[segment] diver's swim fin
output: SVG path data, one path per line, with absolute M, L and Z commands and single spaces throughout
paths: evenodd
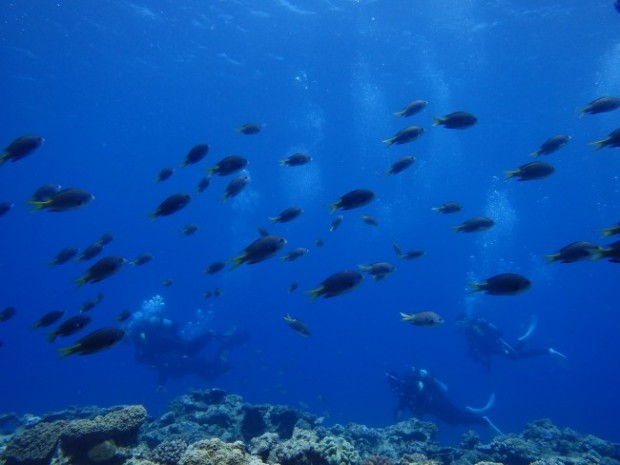
M 496 427 L 492 421 L 486 416 L 483 416 L 483 419 L 487 422 L 488 426 L 494 430 L 497 434 L 502 435 L 504 434 L 500 429 Z
M 537 324 L 537 317 L 533 316 L 528 327 L 527 331 L 521 336 L 518 339 L 519 342 L 525 341 L 533 334 L 536 328 Z
M 484 407 L 480 408 L 476 408 L 467 406 L 466 409 L 468 411 L 480 415 L 485 413 L 493 407 L 495 400 L 495 395 L 496 394 L 492 393 L 487 403 Z

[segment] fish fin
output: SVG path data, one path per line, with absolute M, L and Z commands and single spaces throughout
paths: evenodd
M 81 277 L 76 279 L 73 281 L 77 284 L 78 288 L 82 287 L 87 281 L 87 276 L 83 276 Z
M 438 126 L 442 124 L 445 120 L 444 118 L 440 117 L 433 116 L 434 121 L 432 125 L 433 126 Z
M 268 217 L 269 220 L 273 222 L 271 223 L 277 223 L 279 221 L 279 217 L 277 216 L 275 217 Z
M 151 221 L 155 221 L 158 215 L 157 214 L 157 209 L 156 211 L 149 213 L 149 215 L 148 216 Z
M 405 113 L 405 111 L 403 110 L 397 112 L 393 112 L 394 117 L 395 116 L 399 116 L 399 117 L 404 115 Z
M 506 176 L 504 180 L 508 180 L 518 175 L 519 171 L 520 170 L 503 170 L 503 172 Z
M 310 301 L 313 301 L 319 298 L 323 289 L 324 288 L 320 287 L 319 288 L 307 291 L 304 291 L 304 295 L 305 294 L 310 296 Z
M 290 322 L 294 321 L 294 320 L 288 312 L 284 317 L 284 320 L 288 322 Z
M 442 211 L 441 207 L 432 207 L 431 210 L 435 212 L 440 212 Z
M 461 225 L 456 225 L 458 226 L 454 226 L 451 228 L 453 231 L 458 233 L 459 232 L 463 229 L 463 226 Z
M 530 153 L 530 156 L 535 157 L 539 157 L 542 153 L 540 149 L 539 149 L 535 151 Z
M 284 160 L 279 160 L 279 164 L 282 166 L 287 166 L 288 164 L 288 160 L 286 159 L 282 159 Z
M 340 204 L 340 201 L 339 201 L 334 202 L 325 204 L 326 207 L 330 207 L 331 209 L 330 214 L 331 214 L 335 213 L 338 209 Z
M 400 311 L 401 321 L 406 322 L 410 322 L 414 320 L 414 315 L 401 312 Z
M 46 336 L 48 343 L 51 343 L 57 338 L 58 334 L 54 331 L 47 333 Z
M 5 153 L 4 151 L 0 157 L 0 167 L 8 158 L 9 153 L 5 151 Z
M 472 288 L 468 290 L 468 294 L 471 294 L 482 291 L 484 289 L 485 283 L 468 283 L 468 287 L 469 286 Z
M 608 139 L 609 138 L 607 138 L 596 141 L 590 142 L 590 145 L 593 145 L 595 150 L 598 150 L 603 148 L 607 145 Z
M 550 255 L 545 255 L 546 260 L 547 258 L 547 263 L 549 264 L 554 262 L 558 260 L 560 256 L 560 254 L 548 254 Z
M 79 347 L 79 345 L 75 345 L 73 346 L 56 349 L 59 354 L 59 358 L 61 359 L 71 355 L 75 353 Z
M 231 263 L 233 264 L 229 271 L 231 271 L 239 267 L 240 266 L 245 262 L 246 255 L 245 253 L 241 255 L 228 260 L 227 259 L 227 263 Z
M 358 268 L 362 271 L 366 272 L 369 271 L 370 267 L 368 265 L 358 264 Z
M 187 166 L 188 166 L 188 164 L 187 160 L 184 160 L 180 165 L 181 168 L 183 168 Z
M 385 144 L 386 144 L 386 147 L 390 147 L 393 143 L 394 141 L 394 137 L 381 141 Z

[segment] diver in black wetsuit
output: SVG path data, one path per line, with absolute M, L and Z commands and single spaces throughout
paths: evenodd
M 398 397 L 398 405 L 395 411 L 395 420 L 398 420 L 399 414 L 404 411 L 410 411 L 415 417 L 423 417 L 430 414 L 450 425 L 481 425 L 488 426 L 499 432 L 493 424 L 483 413 L 490 409 L 494 401 L 494 396 L 492 395 L 487 405 L 481 409 L 476 409 L 468 407 L 461 409 L 455 406 L 446 396 L 447 389 L 445 385 L 430 374 L 427 370 L 413 368 L 403 376 L 392 373 L 387 373 L 387 379 L 391 389 Z
M 157 371 L 159 384 L 163 386 L 168 379 L 192 375 L 196 375 L 210 381 L 229 371 L 228 353 L 231 348 L 241 344 L 249 338 L 248 333 L 231 331 L 221 334 L 214 331 L 208 331 L 189 339 L 184 337 L 179 333 L 178 326 L 169 320 L 160 318 L 152 318 L 134 322 L 130 329 L 130 338 L 134 344 L 136 360 L 140 363 L 148 365 Z
M 525 344 L 536 328 L 536 318 L 532 319 L 527 331 L 523 336 L 519 337 L 515 344 L 511 345 L 502 338 L 502 332 L 494 325 L 487 320 L 482 318 L 463 318 L 458 323 L 465 336 L 470 356 L 476 361 L 482 364 L 487 370 L 487 372 L 491 372 L 491 361 L 494 356 L 500 356 L 510 360 L 519 360 L 546 355 L 551 355 L 560 360 L 566 360 L 566 356 L 552 348 L 544 348 L 526 349 Z

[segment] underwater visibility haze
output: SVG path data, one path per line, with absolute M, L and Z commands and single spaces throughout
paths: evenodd
M 517 432 L 534 419 L 549 418 L 556 424 L 620 443 L 618 384 L 620 314 L 618 304 L 620 193 L 620 69 L 620 17 L 612 1 L 554 0 L 406 0 L 34 1 L 5 1 L 0 8 L 2 126 L 0 280 L 0 412 L 41 414 L 70 406 L 142 404 L 154 418 L 165 411 L 169 402 L 192 388 L 220 388 L 249 402 L 291 405 L 323 417 L 326 424 L 354 422 L 381 428 L 412 415 L 437 422 L 441 440 L 453 444 L 470 427 L 489 440 L 496 432 L 482 422 L 451 425 L 435 407 L 423 408 L 406 397 L 429 386 L 417 381 L 405 395 L 402 387 L 412 372 L 435 378 L 442 394 L 462 410 L 496 400 L 484 413 L 501 432 Z

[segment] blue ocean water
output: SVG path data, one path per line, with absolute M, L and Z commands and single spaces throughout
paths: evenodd
M 497 400 L 489 415 L 504 432 L 518 432 L 531 420 L 548 416 L 557 424 L 619 442 L 618 359 L 618 265 L 602 261 L 547 265 L 544 256 L 580 239 L 608 245 L 597 230 L 619 222 L 620 154 L 613 148 L 595 152 L 588 144 L 617 129 L 620 112 L 578 117 L 579 108 L 602 95 L 617 95 L 620 75 L 620 17 L 610 1 L 403 1 L 399 0 L 109 1 L 4 2 L 0 12 L 0 53 L 2 68 L 3 145 L 24 134 L 40 134 L 46 141 L 32 156 L 0 167 L 1 198 L 16 205 L 1 221 L 0 267 L 1 307 L 16 306 L 18 315 L 0 325 L 0 412 L 39 413 L 72 405 L 143 403 L 152 415 L 161 414 L 170 400 L 191 388 L 220 387 L 253 402 L 299 405 L 333 422 L 359 422 L 378 427 L 392 422 L 395 402 L 384 375 L 414 366 L 428 369 L 449 387 L 449 397 L 458 405 L 483 405 L 492 391 Z M 168 381 L 161 389 L 154 369 L 136 362 L 130 339 L 105 352 L 59 360 L 56 349 L 76 341 L 84 332 L 51 345 L 30 327 L 45 312 L 60 307 L 74 315 L 81 304 L 101 292 L 106 298 L 92 313 L 91 329 L 118 324 L 114 318 L 124 307 L 138 312 L 145 301 L 159 294 L 165 301 L 164 315 L 181 326 L 195 322 L 221 332 L 233 327 L 250 333 L 250 341 L 230 352 L 232 370 L 211 383 L 193 376 Z M 528 345 L 557 348 L 569 358 L 565 365 L 546 357 L 520 361 L 496 360 L 491 374 L 470 359 L 457 319 L 463 312 L 489 319 L 513 342 L 536 316 L 539 324 Z M 69 263 L 49 270 L 48 263 L 63 246 L 87 247 L 107 231 L 115 236 L 104 253 L 132 258 L 147 251 L 156 258 L 144 267 L 125 267 L 116 277 L 77 289 L 73 281 L 90 265 Z M 310 254 L 293 264 L 274 259 L 208 277 L 201 271 L 213 261 L 233 258 L 258 236 L 258 224 L 288 239 L 287 247 L 308 246 Z M 312 302 L 301 291 L 312 289 L 334 272 L 383 259 L 396 264 L 398 272 L 377 283 L 368 278 L 351 294 Z M 36 188 L 47 183 L 83 188 L 96 195 L 92 204 L 72 213 L 31 212 L 26 203 Z M 202 195 L 194 192 L 207 167 L 230 153 L 248 157 L 251 185 L 226 204 L 219 200 L 229 178 L 216 178 Z M 501 171 L 522 166 L 545 139 L 560 132 L 573 136 L 567 147 L 545 159 L 557 168 L 550 178 L 530 182 L 506 182 Z M 533 288 L 517 296 L 468 295 L 467 284 L 503 272 L 518 272 L 533 280 Z M 330 214 L 325 204 L 356 188 L 372 189 L 378 198 L 367 207 L 347 212 L 339 230 L 329 234 Z M 431 116 L 467 110 L 479 117 L 475 126 L 462 132 L 433 126 Z M 191 205 L 174 215 L 152 221 L 147 217 L 165 197 L 178 192 L 192 193 Z M 438 311 L 447 321 L 439 328 L 421 328 L 401 323 L 399 313 L 426 310 Z M 426 127 L 426 133 L 414 143 L 387 148 L 380 142 L 411 123 Z M 455 234 L 450 227 L 476 215 L 490 215 L 498 224 L 479 234 Z M 189 148 L 207 142 L 211 151 L 199 165 L 178 168 Z M 291 223 L 271 225 L 267 218 L 294 204 L 304 208 L 303 216 Z M 427 110 L 406 120 L 391 115 L 415 98 L 429 101 Z M 391 241 L 427 251 L 421 259 L 401 262 L 394 254 Z M 309 324 L 313 335 L 305 339 L 288 328 L 282 317 L 288 312 Z M 299 150 L 311 154 L 313 163 L 297 168 L 280 167 L 278 161 Z M 413 168 L 390 178 L 383 173 L 404 154 L 418 158 Z M 430 208 L 455 199 L 466 207 L 457 215 L 439 215 Z M 245 137 L 234 130 L 250 120 L 264 125 L 260 134 Z M 171 180 L 157 184 L 153 178 L 166 166 L 176 167 Z M 466 428 L 443 427 L 445 441 L 456 440 Z M 360 214 L 372 214 L 381 224 L 374 228 L 361 222 Z M 179 230 L 194 221 L 201 229 L 185 238 Z M 203 291 L 220 287 L 223 296 L 204 300 Z M 299 282 L 300 290 L 287 293 L 291 281 Z

